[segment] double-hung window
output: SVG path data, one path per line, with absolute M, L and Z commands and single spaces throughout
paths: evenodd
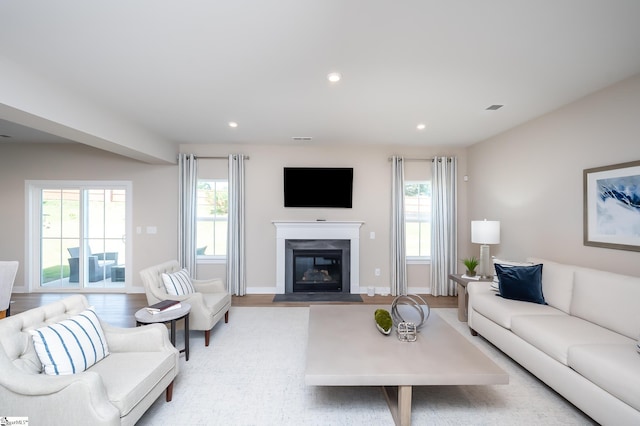
M 205 259 L 218 260 L 226 259 L 227 241 L 228 205 L 228 181 L 219 179 L 213 180 L 207 180 L 201 179 L 198 181 L 197 196 L 197 205 L 196 244 L 197 255 L 199 259 Z
M 431 181 L 405 181 L 405 220 L 406 256 L 408 261 L 419 262 L 425 262 L 430 259 L 431 251 Z

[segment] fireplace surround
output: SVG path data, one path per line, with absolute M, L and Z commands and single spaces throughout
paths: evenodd
M 359 277 L 359 230 L 364 222 L 356 221 L 273 221 L 276 231 L 276 294 L 284 294 L 293 291 L 293 284 L 287 285 L 287 246 L 299 244 L 298 249 L 307 250 L 309 247 L 301 247 L 298 242 L 305 241 L 314 241 L 313 245 L 319 242 L 325 246 L 320 249 L 333 250 L 341 250 L 341 261 L 343 269 L 341 287 L 341 292 L 355 294 L 360 294 Z M 315 280 L 320 280 L 318 275 Z M 325 264 L 330 262 L 326 259 Z M 347 252 L 346 257 L 343 251 Z M 317 268 L 323 270 L 327 268 Z

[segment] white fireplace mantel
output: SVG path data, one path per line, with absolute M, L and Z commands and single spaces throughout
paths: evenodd
M 282 221 L 274 220 L 272 222 L 276 228 L 276 294 L 285 294 L 285 244 L 286 240 L 312 240 L 316 239 L 337 240 L 350 240 L 350 293 L 355 294 L 360 294 L 359 277 L 359 248 L 360 228 L 364 222 L 358 221 Z

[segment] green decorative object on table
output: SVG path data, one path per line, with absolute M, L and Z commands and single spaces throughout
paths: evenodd
M 472 277 L 476 275 L 476 268 L 479 264 L 479 260 L 473 256 L 470 258 L 466 258 L 461 260 L 467 269 L 465 275 Z
M 380 332 L 386 335 L 390 334 L 393 323 L 390 313 L 384 309 L 377 309 L 374 314 L 375 321 L 377 327 Z

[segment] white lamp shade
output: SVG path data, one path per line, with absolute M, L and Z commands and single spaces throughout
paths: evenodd
M 490 221 L 484 220 L 482 221 L 471 221 L 471 237 L 472 243 L 485 244 L 500 244 L 500 221 Z

